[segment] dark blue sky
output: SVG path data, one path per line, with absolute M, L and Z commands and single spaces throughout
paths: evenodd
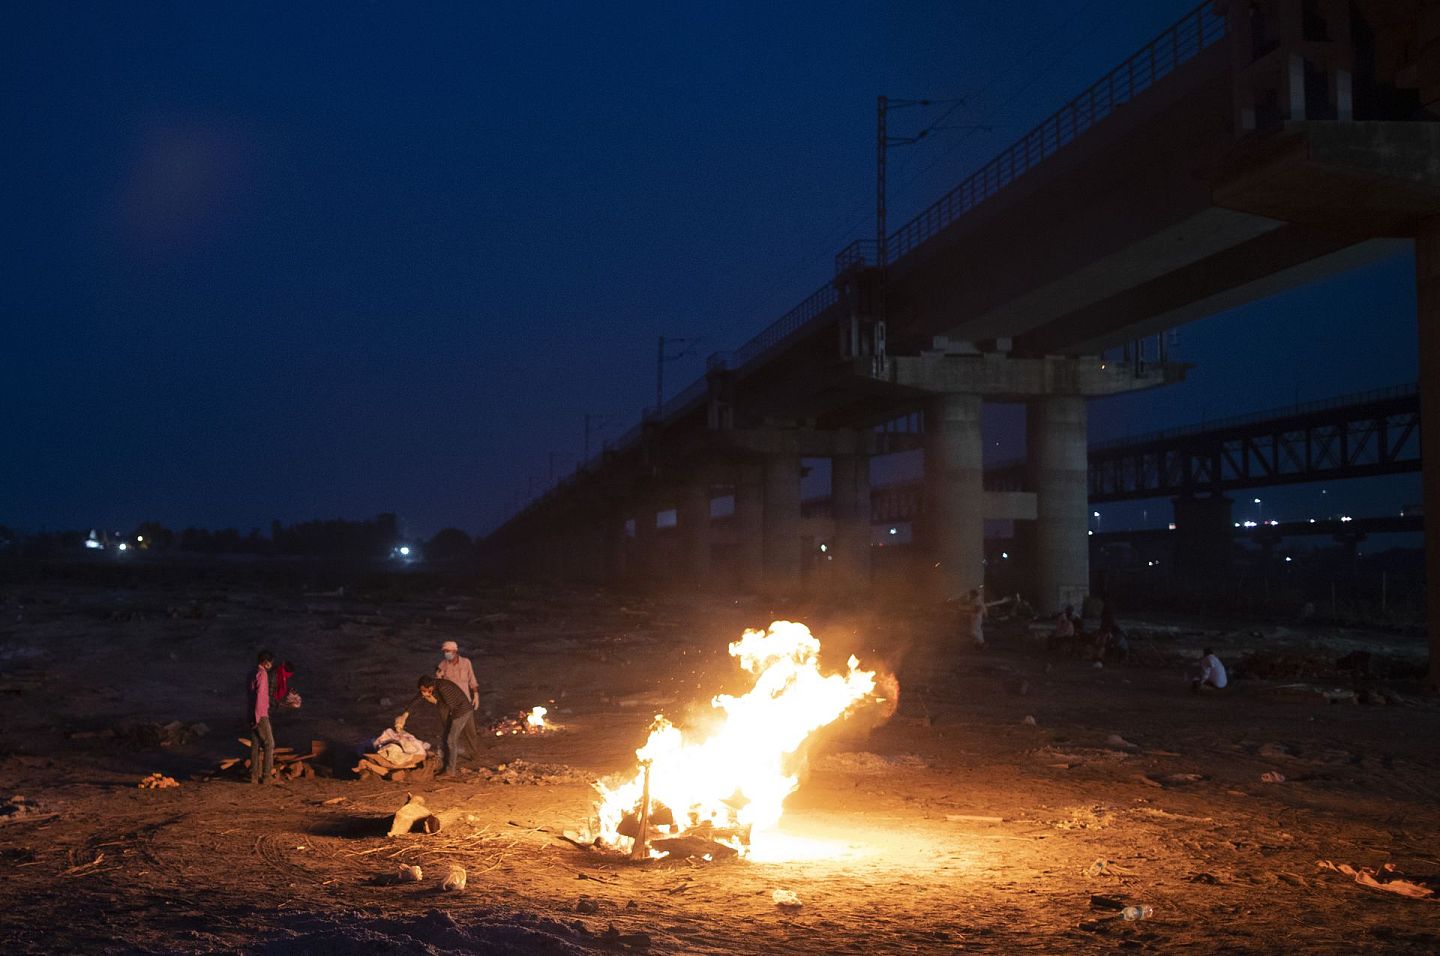
M 510 510 L 531 476 L 545 477 L 551 451 L 573 468 L 586 413 L 613 413 L 626 428 L 653 397 L 654 335 L 703 335 L 701 353 L 666 372 L 675 389 L 699 372 L 704 352 L 736 346 L 824 281 L 835 249 L 871 232 L 874 95 L 968 97 L 955 122 L 993 124 L 993 133 L 953 133 L 892 157 L 892 222 L 902 221 L 1191 7 L 1192 1 L 956 2 L 765 4 L 8 4 L 0 13 L 0 120 L 4 135 L 0 228 L 5 277 L 0 305 L 0 522 L 28 529 L 163 523 L 240 526 L 394 510 L 417 535 L 451 524 L 482 531 Z M 1415 378 L 1411 263 L 1400 258 L 1182 329 L 1181 356 L 1199 364 L 1187 386 L 1094 406 L 1095 438 L 1211 418 Z

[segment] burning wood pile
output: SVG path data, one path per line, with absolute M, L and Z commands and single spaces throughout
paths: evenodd
M 537 705 L 529 711 L 505 717 L 490 726 L 490 732 L 497 737 L 517 735 L 534 735 L 561 730 L 561 726 L 547 719 L 549 712 L 546 707 Z
M 752 854 L 781 820 L 784 799 L 796 788 L 807 742 L 816 731 L 867 706 L 882 705 L 881 717 L 893 712 L 898 687 L 890 676 L 877 680 L 875 671 L 860 670 L 858 659 L 851 655 L 844 673 L 822 674 L 819 663 L 820 643 L 803 624 L 776 620 L 767 630 L 747 630 L 739 641 L 729 644 L 729 653 L 753 679 L 753 687 L 742 696 L 718 695 L 711 701 L 719 722 L 705 737 L 688 735 L 658 714 L 644 746 L 635 751 L 641 767 L 619 783 L 598 782 L 594 785 L 601 798 L 592 832 L 567 838 L 582 845 L 624 853 L 635 859 L 690 858 L 710 860 Z
M 274 766 L 272 774 L 275 778 L 290 780 L 316 777 L 317 773 L 314 761 L 328 752 L 328 745 L 324 740 L 312 739 L 310 751 L 304 754 L 297 754 L 293 748 L 285 747 L 276 747 L 274 754 Z M 220 772 L 230 772 L 238 776 L 249 772 L 251 765 L 250 757 L 227 757 L 220 761 L 218 767 Z M 237 738 L 239 743 L 248 751 L 252 745 L 251 739 Z
M 157 772 L 153 772 L 137 783 L 137 788 L 144 789 L 166 789 L 179 788 L 180 784 L 173 778 Z

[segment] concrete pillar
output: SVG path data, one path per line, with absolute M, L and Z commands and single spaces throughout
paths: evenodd
M 761 466 L 757 463 L 742 463 L 736 469 L 734 515 L 736 534 L 735 549 L 739 582 L 742 588 L 752 591 L 762 590 L 765 578 L 764 563 L 764 496 Z
M 831 575 L 837 592 L 844 594 L 864 593 L 869 588 L 871 576 L 871 497 L 868 455 L 845 455 L 831 457 L 832 510 L 835 532 L 830 559 Z
M 1231 570 L 1233 553 L 1233 500 L 1217 494 L 1205 497 L 1185 496 L 1172 499 L 1174 523 L 1172 560 L 1177 571 L 1187 576 L 1210 579 L 1226 577 Z
M 1080 396 L 1048 396 L 1030 401 L 1027 410 L 1027 448 L 1030 483 L 1036 495 L 1033 566 L 1036 607 L 1043 614 L 1070 604 L 1080 609 L 1089 590 L 1088 492 L 1087 481 L 1087 425 L 1085 399 Z
M 767 590 L 794 591 L 800 584 L 802 563 L 801 544 L 801 516 L 800 461 L 798 454 L 783 452 L 766 455 L 763 464 L 763 563 Z
M 935 598 L 943 600 L 958 597 L 984 583 L 983 527 L 984 504 L 983 481 L 983 447 L 980 424 L 981 398 L 971 395 L 944 395 L 932 398 L 926 409 L 924 462 L 925 476 L 924 529 L 914 529 L 925 554 Z
M 623 511 L 617 511 L 608 515 L 603 527 L 602 553 L 605 557 L 606 564 L 601 577 L 602 581 L 613 584 L 623 583 L 629 574 L 628 562 L 629 540 L 626 530 L 627 517 Z
M 637 501 L 633 513 L 636 533 L 633 543 L 634 562 L 631 570 L 632 580 L 644 587 L 654 587 L 659 583 L 656 579 L 657 563 L 657 532 L 656 525 L 657 507 L 652 497 L 642 496 Z
M 1433 218 L 1421 225 L 1415 240 L 1421 436 L 1425 556 L 1430 659 L 1428 681 L 1432 689 L 1440 690 L 1440 218 Z
M 681 550 L 680 559 L 682 579 L 702 588 L 709 585 L 711 578 L 712 539 L 711 528 L 711 481 L 707 472 L 696 476 L 681 489 L 677 506 L 677 528 L 680 534 Z

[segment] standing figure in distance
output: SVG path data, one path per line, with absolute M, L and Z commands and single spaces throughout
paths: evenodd
M 268 784 L 272 782 L 275 744 L 269 715 L 270 701 L 270 684 L 269 675 L 275 658 L 269 650 L 261 650 L 257 657 L 257 668 L 248 683 L 247 696 L 246 721 L 250 728 L 251 747 L 250 780 L 252 784 Z

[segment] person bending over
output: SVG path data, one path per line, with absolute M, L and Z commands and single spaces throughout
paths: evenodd
M 443 774 L 453 774 L 457 768 L 460 743 L 473 722 L 474 709 L 467 694 L 449 680 L 439 680 L 430 676 L 421 676 L 418 681 L 418 694 L 395 720 L 396 730 L 403 730 L 411 709 L 418 701 L 423 700 L 438 707 L 442 723 L 442 735 L 444 743 L 444 765 Z M 471 752 L 471 759 L 478 759 L 478 752 Z

